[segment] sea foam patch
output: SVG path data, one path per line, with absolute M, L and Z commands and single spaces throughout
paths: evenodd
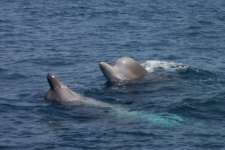
M 177 63 L 170 61 L 153 60 L 147 60 L 147 61 L 141 64 L 148 72 L 155 72 L 153 71 L 161 69 L 163 70 L 170 71 L 174 71 L 186 69 L 190 66 L 181 63 Z

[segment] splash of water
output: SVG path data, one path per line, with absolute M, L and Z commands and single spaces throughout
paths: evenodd
M 174 71 L 186 69 L 190 66 L 182 64 L 181 63 L 177 63 L 169 61 L 153 60 L 149 60 L 145 62 L 142 65 L 147 71 L 151 73 L 152 72 L 153 72 L 158 69 L 162 69 L 168 71 Z

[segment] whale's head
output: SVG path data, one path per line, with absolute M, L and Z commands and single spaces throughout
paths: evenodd
M 55 90 L 62 87 L 64 85 L 55 77 L 56 76 L 51 73 L 48 73 L 47 78 L 49 85 L 51 89 L 51 90 Z
M 105 77 L 112 83 L 120 82 L 120 81 L 124 79 L 124 77 L 116 66 L 113 66 L 105 62 L 100 62 L 99 65 L 100 68 Z
M 80 98 L 80 95 L 73 91 L 57 79 L 56 76 L 51 73 L 48 73 L 47 78 L 48 84 L 49 82 L 50 89 L 49 89 L 45 98 L 47 100 L 54 101 L 62 103 L 65 103 L 76 100 Z

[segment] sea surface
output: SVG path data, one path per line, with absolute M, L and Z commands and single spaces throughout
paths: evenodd
M 10 0 L 0 0 L 0 150 L 81 150 L 85 149 L 106 150 L 190 150 L 225 150 L 225 0 L 219 0 L 123 0 L 20 0 L 16 1 Z M 110 104 L 119 109 L 116 113 L 106 109 L 74 106 L 66 106 L 50 103 L 44 99 L 46 93 L 49 88 L 46 78 L 48 72 L 54 73 L 62 82 L 78 93 Z M 149 72 L 148 77 L 132 84 L 112 85 L 108 84 L 97 64 L 102 61 L 113 63 L 119 58 L 127 56 L 137 59 Z

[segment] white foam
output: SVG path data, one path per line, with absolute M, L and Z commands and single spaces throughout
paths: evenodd
M 153 60 L 152 60 L 149 60 L 145 62 L 141 65 L 149 72 L 154 72 L 155 70 L 162 69 L 168 71 L 175 71 L 184 69 L 188 68 L 188 65 L 180 64 L 182 63 L 177 63 L 170 61 Z

